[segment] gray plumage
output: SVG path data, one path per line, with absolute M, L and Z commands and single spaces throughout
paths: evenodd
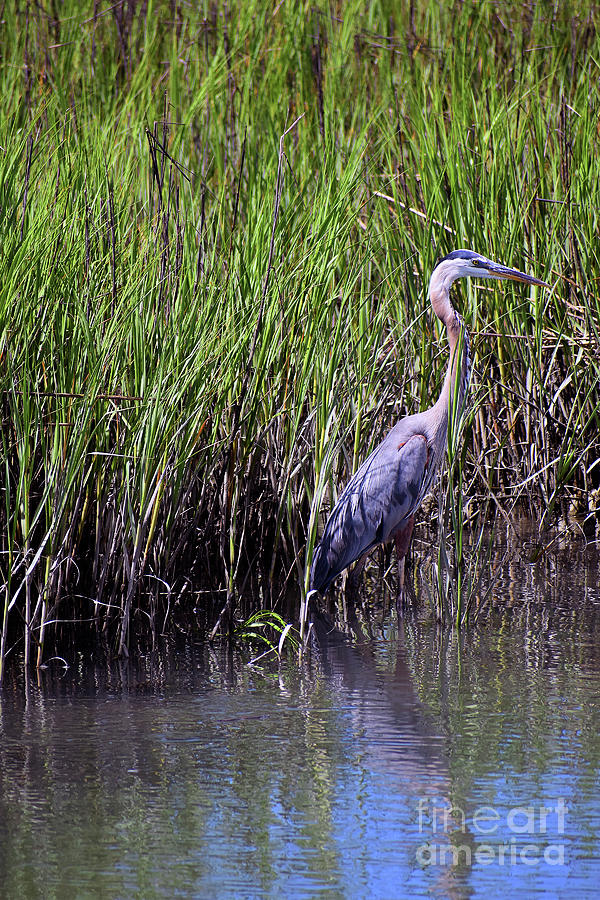
M 450 302 L 449 291 L 453 281 L 460 277 L 476 277 L 519 280 L 525 283 L 548 286 L 543 282 L 517 270 L 502 266 L 469 250 L 456 250 L 439 262 L 431 276 L 429 294 L 434 312 L 445 325 L 450 349 L 450 359 L 440 397 L 430 409 L 407 417 L 398 422 L 359 468 L 345 488 L 332 511 L 319 544 L 315 550 L 310 573 L 310 590 L 324 592 L 341 572 L 380 543 L 395 540 L 399 559 L 400 594 L 403 590 L 403 563 L 410 542 L 415 514 L 429 490 L 443 459 L 447 443 L 448 413 L 453 394 L 458 386 L 457 409 L 462 407 L 470 376 L 470 350 L 468 334 L 461 319 Z

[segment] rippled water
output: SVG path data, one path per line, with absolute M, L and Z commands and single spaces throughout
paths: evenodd
M 563 581 L 564 597 L 542 607 L 529 601 L 493 623 L 462 636 L 415 624 L 382 624 L 371 636 L 353 644 L 319 626 L 311 657 L 300 667 L 291 660 L 275 671 L 252 669 L 239 657 L 204 647 L 166 648 L 138 666 L 79 662 L 68 671 L 46 671 L 41 685 L 9 683 L 0 705 L 0 895 L 7 898 L 136 897 L 367 897 L 518 898 L 595 897 L 600 883 L 600 654 L 598 646 L 600 608 L 589 571 L 584 591 L 575 575 Z

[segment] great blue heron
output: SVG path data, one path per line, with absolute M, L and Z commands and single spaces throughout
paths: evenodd
M 468 333 L 460 316 L 453 307 L 449 297 L 450 287 L 455 280 L 462 277 L 508 279 L 549 288 L 545 282 L 519 271 L 496 263 L 472 251 L 463 249 L 453 251 L 436 265 L 430 280 L 429 295 L 434 312 L 446 327 L 450 358 L 442 390 L 437 402 L 426 411 L 408 416 L 398 422 L 351 478 L 331 513 L 320 542 L 314 553 L 310 575 L 310 590 L 323 593 L 338 575 L 358 559 L 361 568 L 368 553 L 378 544 L 394 540 L 398 556 L 399 590 L 398 599 L 402 599 L 404 584 L 404 560 L 410 544 L 415 515 L 431 486 L 446 449 L 450 408 L 460 409 L 468 387 L 470 372 L 470 351 Z M 452 396 L 457 388 L 459 397 Z

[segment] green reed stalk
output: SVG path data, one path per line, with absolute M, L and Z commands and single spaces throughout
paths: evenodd
M 93 634 L 123 653 L 167 618 L 188 629 L 203 617 L 213 625 L 222 607 L 221 591 L 271 609 L 295 592 L 335 493 L 396 418 L 429 405 L 444 376 L 426 296 L 426 280 L 439 255 L 466 245 L 551 281 L 551 293 L 479 289 L 458 303 L 472 331 L 484 407 L 463 424 L 460 489 L 509 516 L 518 504 L 536 517 L 549 499 L 548 526 L 575 497 L 585 511 L 599 480 L 598 326 L 598 135 L 600 37 L 594 5 L 506 8 L 471 2 L 449 6 L 347 3 L 334 13 L 328 5 L 241 3 L 194 7 L 159 0 L 114 11 L 66 0 L 60 7 L 6 5 L 3 13 L 0 178 L 0 413 L 2 420 L 0 531 L 1 667 L 10 648 L 40 662 L 62 636 Z M 481 531 L 457 520 L 464 566 Z M 271 200 L 280 191 L 276 221 Z

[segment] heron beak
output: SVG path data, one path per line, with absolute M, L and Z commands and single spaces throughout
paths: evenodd
M 489 272 L 496 278 L 501 279 L 512 280 L 528 284 L 546 287 L 551 287 L 548 283 L 520 271 L 494 263 L 487 266 Z

